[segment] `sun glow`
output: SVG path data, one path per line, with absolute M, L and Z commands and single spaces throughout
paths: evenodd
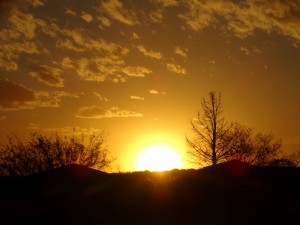
M 183 165 L 182 164 L 180 156 L 176 152 L 176 151 L 169 147 L 164 145 L 155 145 L 145 149 L 140 155 L 138 158 L 137 165 L 138 170 L 162 171 L 166 170 L 170 170 L 175 168 L 179 168 Z

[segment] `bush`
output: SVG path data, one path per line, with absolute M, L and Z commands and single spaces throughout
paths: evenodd
M 109 166 L 113 160 L 113 159 L 109 157 L 109 153 L 105 146 L 105 137 L 104 133 L 97 135 L 89 135 L 88 139 L 84 134 L 80 135 L 65 136 L 53 135 L 48 136 L 37 133 L 32 133 L 28 142 L 22 142 L 17 136 L 8 137 L 8 144 L 0 149 L 0 175 L 13 176 L 24 176 L 38 173 L 71 164 L 77 164 L 101 170 L 103 170 Z

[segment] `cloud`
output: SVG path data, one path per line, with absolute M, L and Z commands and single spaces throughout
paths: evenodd
M 99 26 L 103 29 L 104 29 L 103 26 L 106 27 L 110 27 L 112 23 L 111 22 L 107 17 L 102 16 L 98 16 L 97 18 L 101 23 L 102 26 Z
M 8 110 L 21 109 L 30 108 L 30 104 L 33 102 L 37 101 L 37 98 L 34 91 L 23 86 L 24 85 L 14 83 L 7 80 L 0 79 L 0 110 Z
M 44 65 L 40 65 L 35 67 L 34 68 L 30 73 L 31 76 L 38 79 L 37 80 L 49 86 L 56 87 L 63 87 L 64 85 L 64 80 L 62 77 L 62 70 L 59 69 L 51 66 Z
M 121 83 L 126 82 L 126 78 L 118 74 L 112 78 L 112 82 L 117 83 Z
M 61 62 L 61 64 L 62 68 L 66 69 L 70 69 L 74 68 L 74 62 L 68 57 L 64 57 Z
M 110 77 L 114 78 L 113 74 L 117 74 L 125 63 L 122 59 L 110 57 L 106 56 L 108 57 L 102 58 L 97 58 L 99 57 L 87 59 L 89 58 L 81 58 L 78 62 L 77 69 L 77 73 L 79 77 L 85 80 L 96 81 L 103 81 Z
M 87 36 L 82 29 L 63 29 L 58 31 L 65 37 L 61 37 L 57 42 L 58 47 L 67 49 L 72 50 L 76 52 L 97 51 L 103 54 L 107 55 L 111 55 L 114 57 L 124 56 L 128 54 L 129 51 L 128 48 L 123 47 L 120 45 L 112 42 L 108 42 L 103 39 L 99 38 L 100 39 L 94 39 Z
M 135 40 L 136 40 L 140 39 L 139 35 L 135 32 L 133 32 L 132 35 L 132 39 Z
M 258 48 L 254 46 L 250 47 L 251 48 L 242 46 L 241 48 L 240 46 L 240 51 L 246 54 L 246 55 L 253 56 L 260 54 L 262 51 Z
M 143 45 L 140 45 L 136 46 L 138 50 L 146 56 L 156 59 L 161 59 L 162 57 L 161 53 L 157 51 L 149 50 L 147 50 Z
M 152 71 L 144 67 L 140 66 L 135 66 L 137 67 L 127 67 L 123 68 L 122 72 L 129 76 L 134 77 L 145 77 L 145 73 L 146 74 L 152 73 Z
M 176 6 L 178 5 L 178 1 L 176 0 L 153 0 L 153 2 L 154 2 L 161 5 L 163 7 L 169 7 Z
M 29 40 L 34 38 L 36 36 L 36 32 L 37 28 L 42 27 L 46 25 L 46 22 L 43 20 L 39 19 L 35 19 L 33 15 L 32 14 L 22 13 L 21 11 L 17 10 L 13 10 L 11 15 L 8 20 L 12 25 L 14 30 L 15 30 L 22 34 L 25 38 Z
M 164 13 L 165 12 L 161 9 L 156 9 L 158 10 L 153 11 L 149 14 L 150 18 L 150 20 L 154 23 L 161 24 L 163 20 L 164 16 L 163 12 Z
M 76 115 L 77 117 L 84 118 L 93 118 L 97 119 L 106 118 L 117 118 L 136 117 L 143 117 L 143 114 L 127 110 L 123 110 L 116 107 L 113 107 L 109 109 L 105 109 L 101 107 L 97 106 L 92 106 L 88 107 L 81 107 Z
M 186 74 L 186 69 L 182 67 L 179 65 L 174 64 L 170 63 L 167 63 L 167 68 L 169 71 L 184 75 Z
M 94 95 L 98 97 L 97 98 L 101 101 L 106 101 L 104 102 L 109 101 L 108 98 L 104 96 L 97 92 L 93 92 Z
M 25 0 L 29 3 L 31 3 L 34 8 L 41 6 L 44 6 L 44 0 Z
M 165 94 L 165 92 L 160 92 L 154 89 L 152 89 L 148 91 L 150 92 L 148 93 L 156 95 L 161 94 Z
M 144 98 L 139 96 L 130 96 L 130 99 L 137 100 L 144 100 Z
M 187 55 L 188 49 L 186 48 L 181 48 L 178 46 L 176 46 L 174 52 L 176 54 L 185 58 L 187 57 Z
M 89 23 L 93 20 L 93 16 L 90 14 L 86 12 L 81 12 L 81 18 L 88 23 Z
M 79 96 L 63 91 L 46 92 L 44 91 L 36 91 L 28 88 L 20 84 L 15 83 L 8 80 L 0 79 L 0 110 L 16 110 L 29 109 L 33 109 L 37 107 L 59 107 L 61 102 L 61 98 L 68 97 L 76 98 Z
M 118 0 L 112 0 L 108 1 L 102 1 L 101 6 L 100 4 L 100 9 L 107 13 L 108 16 L 122 23 L 129 25 L 133 25 L 138 23 L 134 12 L 126 9 L 123 5 L 123 3 Z
M 257 1 L 247 0 L 241 4 L 240 2 L 226 1 L 187 1 L 183 3 L 187 11 L 178 15 L 179 18 L 183 19 L 187 26 L 195 31 L 199 31 L 208 26 L 221 26 L 231 32 L 236 36 L 240 38 L 245 38 L 250 35 L 254 35 L 255 30 L 262 30 L 268 33 L 277 32 L 278 34 L 291 37 L 297 40 L 300 40 L 300 6 L 298 2 L 292 1 L 273 0 Z
M 75 16 L 77 15 L 76 12 L 68 8 L 66 8 L 65 13 L 65 14 Z

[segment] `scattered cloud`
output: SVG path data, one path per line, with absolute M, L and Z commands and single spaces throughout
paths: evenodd
M 124 60 L 117 58 L 109 57 L 103 58 L 98 57 L 94 58 L 81 58 L 78 62 L 77 69 L 77 73 L 79 77 L 85 80 L 96 81 L 103 81 L 107 78 L 119 72 L 124 64 Z
M 178 4 L 178 0 L 153 0 L 153 2 L 157 3 L 164 7 L 168 7 L 177 6 Z
M 101 23 L 100 28 L 103 29 L 104 29 L 103 26 L 106 27 L 110 27 L 112 24 L 110 20 L 106 17 L 102 16 L 98 16 L 97 18 Z
M 133 32 L 132 35 L 132 39 L 135 40 L 136 40 L 140 39 L 139 35 L 135 32 Z
M 134 12 L 129 10 L 124 7 L 123 2 L 122 2 L 118 0 L 111 0 L 109 1 L 102 1 L 100 5 L 100 10 L 106 12 L 109 17 L 122 23 L 129 25 L 133 25 L 138 23 L 136 16 Z
M 75 11 L 71 10 L 70 8 L 66 8 L 65 10 L 65 14 L 75 16 L 77 15 Z
M 29 108 L 31 103 L 37 101 L 37 98 L 34 91 L 20 84 L 13 83 L 8 80 L 1 79 L 0 82 L 0 110 L 15 110 Z
M 145 77 L 146 74 L 152 73 L 152 71 L 144 67 L 140 66 L 135 66 L 137 67 L 127 67 L 123 68 L 122 72 L 129 76 L 134 77 Z
M 253 56 L 260 54 L 262 52 L 261 49 L 258 48 L 254 46 L 249 48 L 247 47 L 242 46 L 241 48 L 240 46 L 240 51 L 246 54 L 246 55 Z
M 144 98 L 139 96 L 130 96 L 130 99 L 137 100 L 144 100 Z
M 1 79 L 0 82 L 0 110 L 13 110 L 32 109 L 38 107 L 59 107 L 61 102 L 61 98 L 68 97 L 76 98 L 79 96 L 63 91 L 55 91 L 51 92 L 41 91 L 37 91 L 28 88 L 20 84 L 15 83 L 8 80 Z
M 186 48 L 181 48 L 178 46 L 176 46 L 174 51 L 175 53 L 176 54 L 185 58 L 187 57 L 187 55 L 188 49 Z
M 62 70 L 51 66 L 43 65 L 39 65 L 41 66 L 35 66 L 30 73 L 31 76 L 35 78 L 37 78 L 37 80 L 49 86 L 58 87 L 63 87 L 64 85 L 64 80 L 62 77 Z
M 76 115 L 77 117 L 84 118 L 93 118 L 97 119 L 106 118 L 117 118 L 136 117 L 143 117 L 143 114 L 127 110 L 123 110 L 118 108 L 119 107 L 113 107 L 109 109 L 105 109 L 101 107 L 97 106 L 91 106 L 89 107 L 81 107 Z
M 70 69 L 74 68 L 74 62 L 68 57 L 64 57 L 61 62 L 61 64 L 62 68 L 66 69 Z
M 167 63 L 167 69 L 172 72 L 184 75 L 186 74 L 186 69 L 180 66 L 180 65 L 169 63 Z
M 104 96 L 97 92 L 93 92 L 94 95 L 98 97 L 97 98 L 101 101 L 106 101 L 104 102 L 109 101 L 108 98 Z
M 148 91 L 150 92 L 148 93 L 156 95 L 161 94 L 165 94 L 165 92 L 160 92 L 154 89 L 152 89 Z
M 44 1 L 42 0 L 26 0 L 26 2 L 31 3 L 34 8 L 41 6 L 44 6 Z
M 162 9 L 158 9 L 154 11 L 153 11 L 149 14 L 150 18 L 150 20 L 154 23 L 161 24 L 163 20 L 164 16 L 163 11 Z
M 143 45 L 140 45 L 136 46 L 138 50 L 146 56 L 156 59 L 161 59 L 162 57 L 161 53 L 157 51 L 149 50 L 147 50 Z
M 89 23 L 93 20 L 93 16 L 90 14 L 86 12 L 81 12 L 81 18 L 88 23 Z
M 211 1 L 207 2 L 201 1 L 187 1 L 183 3 L 188 10 L 184 13 L 179 14 L 178 17 L 184 21 L 188 27 L 195 31 L 199 31 L 209 26 L 217 26 L 221 24 L 229 31 L 239 38 L 245 38 L 250 35 L 254 35 L 254 30 L 262 30 L 268 33 L 273 31 L 279 34 L 292 37 L 297 40 L 300 40 L 300 7 L 299 3 L 292 1 L 271 0 L 263 1 L 264 2 L 248 0 L 242 3 L 230 1 Z
M 36 35 L 36 30 L 41 27 L 46 26 L 46 22 L 43 20 L 34 18 L 34 16 L 32 14 L 28 13 L 23 13 L 20 11 L 16 9 L 11 13 L 11 15 L 8 19 L 12 26 L 14 30 L 15 30 L 21 34 L 28 40 L 29 40 L 33 39 Z
M 122 83 L 126 82 L 126 78 L 118 74 L 116 75 L 111 79 L 113 81 L 111 82 L 118 83 Z

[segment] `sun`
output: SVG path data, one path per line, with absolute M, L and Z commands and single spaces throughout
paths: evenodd
M 138 170 L 142 171 L 144 170 L 155 171 L 159 171 L 170 170 L 176 168 L 180 168 L 182 165 L 181 159 L 178 153 L 173 149 L 165 145 L 153 145 L 153 146 L 146 148 L 139 156 L 137 162 L 137 166 Z

